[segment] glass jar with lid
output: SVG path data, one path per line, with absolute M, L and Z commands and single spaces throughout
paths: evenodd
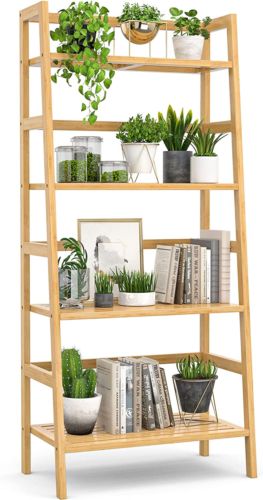
M 71 139 L 72 145 L 77 147 L 84 146 L 87 151 L 87 182 L 100 182 L 100 172 L 101 150 L 101 144 L 103 140 L 101 137 L 95 136 L 77 136 L 72 138 Z
M 101 172 L 100 179 L 102 183 L 112 182 L 113 183 L 127 183 L 128 181 L 128 163 L 125 161 L 102 161 L 100 165 Z
M 56 153 L 57 175 L 57 182 L 67 183 L 68 182 L 79 182 L 79 183 L 87 181 L 87 163 L 86 161 L 87 151 L 85 147 L 75 146 L 60 146 L 55 149 Z

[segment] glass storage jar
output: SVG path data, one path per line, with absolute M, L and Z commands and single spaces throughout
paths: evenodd
M 100 182 L 100 172 L 101 150 L 101 144 L 103 140 L 101 137 L 95 136 L 77 136 L 72 138 L 71 139 L 72 145 L 77 147 L 84 146 L 87 151 L 87 182 Z
M 73 146 L 60 146 L 55 149 L 56 153 L 57 161 L 57 182 L 61 182 L 65 183 L 70 182 L 79 182 L 79 183 L 87 181 L 87 166 L 86 159 L 87 151 L 85 147 Z
M 101 172 L 100 179 L 102 183 L 112 182 L 113 183 L 127 183 L 128 181 L 128 163 L 125 161 L 102 161 L 100 165 Z

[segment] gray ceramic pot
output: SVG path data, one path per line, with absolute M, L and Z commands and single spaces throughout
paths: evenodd
M 95 307 L 97 307 L 104 308 L 113 307 L 113 294 L 103 294 L 95 293 Z
M 163 183 L 190 183 L 190 159 L 192 155 L 192 151 L 163 151 Z
M 64 406 L 64 423 L 66 429 L 69 434 L 78 435 L 83 435 L 92 433 L 97 419 L 100 407 L 102 395 L 100 394 L 96 394 L 91 398 L 63 398 Z
M 208 412 L 215 383 L 217 376 L 212 379 L 188 380 L 184 379 L 179 375 L 174 375 L 173 379 L 178 391 L 181 407 L 183 412 L 190 413 L 203 413 Z M 200 403 L 198 407 L 199 401 Z

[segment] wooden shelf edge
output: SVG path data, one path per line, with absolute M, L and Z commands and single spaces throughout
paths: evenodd
M 153 191 L 172 191 L 176 190 L 181 191 L 225 191 L 227 190 L 234 191 L 238 190 L 238 183 L 210 184 L 180 183 L 176 184 L 177 183 L 55 183 L 55 189 L 59 191 L 70 191 L 79 190 L 83 191 L 87 190 L 98 191 L 102 190 L 111 191 L 142 191 L 146 190 Z M 43 183 L 29 183 L 29 190 L 45 190 L 49 186 Z

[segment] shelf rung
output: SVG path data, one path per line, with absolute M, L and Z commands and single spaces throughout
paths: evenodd
M 236 191 L 239 189 L 237 183 L 212 184 L 178 183 L 113 183 L 55 183 L 55 189 L 59 191 L 72 191 L 76 190 L 83 191 L 87 190 L 96 191 L 104 190 L 107 191 L 142 191 L 146 190 L 151 191 L 175 191 L 173 190 L 182 191 Z M 44 190 L 48 187 L 43 183 L 31 183 L 29 186 L 30 190 Z
M 243 375 L 243 369 L 242 364 L 240 361 L 224 357 L 225 356 L 219 356 L 215 354 L 209 352 L 207 353 L 203 352 L 201 355 L 202 359 L 207 360 L 211 359 L 210 360 L 214 361 L 218 368 L 224 369 L 224 370 Z
M 23 118 L 22 126 L 24 130 L 42 130 L 43 128 L 43 116 L 37 116 L 33 117 Z
M 53 383 L 52 372 L 45 369 L 36 365 L 33 363 L 29 364 L 24 365 L 24 375 L 47 386 L 52 387 L 53 387 Z
M 46 242 L 25 242 L 23 245 L 23 249 L 24 253 L 28 255 L 44 257 L 48 257 L 48 247 Z

